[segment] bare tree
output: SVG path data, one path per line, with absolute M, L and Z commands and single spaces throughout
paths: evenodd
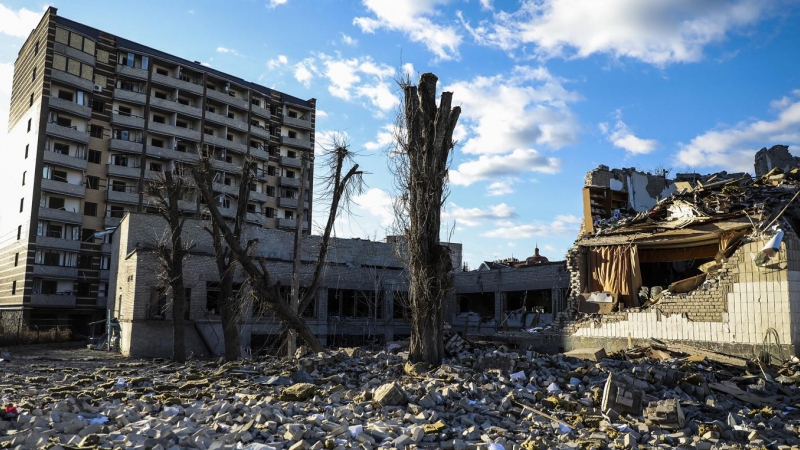
M 263 260 L 253 258 L 249 251 L 258 240 L 249 240 L 244 246 L 241 242 L 241 234 L 236 235 L 220 212 L 215 202 L 212 189 L 212 177 L 209 170 L 201 170 L 196 166 L 193 170 L 193 175 L 197 183 L 199 191 L 205 202 L 211 216 L 212 224 L 218 228 L 219 232 L 224 239 L 233 257 L 242 268 L 249 278 L 254 294 L 262 301 L 267 303 L 272 311 L 280 318 L 289 329 L 296 330 L 298 334 L 314 352 L 322 351 L 322 347 L 319 341 L 308 326 L 283 298 L 280 294 L 279 285 L 273 283 Z M 250 168 L 244 167 L 242 179 L 249 176 Z
M 322 145 L 322 164 L 329 169 L 322 179 L 322 191 L 321 200 L 330 199 L 330 207 L 327 222 L 321 238 L 313 274 L 310 282 L 301 297 L 299 282 L 301 268 L 302 226 L 301 220 L 303 216 L 301 212 L 305 198 L 306 169 L 306 158 L 304 157 L 301 175 L 297 225 L 295 233 L 294 258 L 291 298 L 292 307 L 296 313 L 302 314 L 314 300 L 320 282 L 325 261 L 329 250 L 330 240 L 336 218 L 349 207 L 352 197 L 359 194 L 363 191 L 363 172 L 358 170 L 359 165 L 352 162 L 355 154 L 349 149 L 349 145 L 342 134 L 334 134 L 329 143 Z M 293 356 L 296 345 L 296 336 L 289 330 L 287 341 L 288 357 Z M 345 173 L 345 164 L 353 164 Z
M 237 264 L 234 256 L 222 235 L 219 225 L 216 221 L 211 220 L 210 228 L 206 227 L 206 231 L 211 235 L 214 249 L 215 262 L 218 270 L 220 295 L 219 300 L 220 316 L 224 341 L 225 359 L 231 362 L 241 357 L 240 331 L 239 325 L 244 309 L 244 305 L 240 298 L 234 292 L 234 277 Z M 233 235 L 240 238 L 247 211 L 247 203 L 249 196 L 249 189 L 256 169 L 255 164 L 252 160 L 246 159 L 243 165 L 242 176 L 240 182 L 236 210 L 233 222 Z M 210 159 L 206 156 L 200 160 L 199 172 L 204 176 L 204 184 L 209 187 L 213 181 L 213 170 Z
M 186 357 L 185 340 L 185 310 L 186 306 L 185 287 L 183 272 L 183 262 L 191 247 L 188 243 L 184 242 L 182 235 L 185 218 L 180 211 L 179 202 L 191 194 L 194 189 L 193 183 L 185 177 L 179 175 L 175 176 L 172 168 L 168 168 L 164 173 L 163 179 L 149 182 L 145 185 L 145 192 L 154 199 L 159 214 L 167 221 L 169 228 L 169 239 L 158 242 L 157 249 L 167 282 L 170 287 L 172 298 L 173 342 L 173 360 L 177 362 L 184 362 Z
M 404 104 L 398 118 L 392 162 L 399 194 L 395 208 L 399 224 L 405 236 L 404 253 L 410 272 L 409 294 L 412 314 L 409 361 L 439 365 L 444 356 L 443 327 L 444 299 L 452 289 L 452 260 L 448 249 L 440 244 L 441 211 L 446 197 L 448 170 L 452 150 L 454 146 L 452 135 L 461 111 L 458 106 L 451 109 L 452 92 L 442 92 L 438 109 L 436 103 L 436 85 L 439 79 L 432 73 L 421 74 L 418 86 L 412 85 L 408 79 L 400 83 L 404 93 Z

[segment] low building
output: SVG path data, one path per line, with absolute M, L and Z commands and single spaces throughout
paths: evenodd
M 396 255 L 395 239 L 379 242 L 365 240 L 332 238 L 323 276 L 315 302 L 303 315 L 311 329 L 326 344 L 360 344 L 369 340 L 384 341 L 411 334 L 407 300 L 408 272 Z M 155 246 L 167 236 L 167 225 L 159 216 L 137 213 L 127 213 L 114 235 L 111 272 L 116 274 L 110 287 L 115 296 L 110 304 L 111 315 L 119 320 L 121 331 L 120 347 L 122 354 L 132 356 L 170 356 L 172 349 L 172 314 Z M 213 257 L 211 237 L 203 228 L 208 221 L 187 218 L 184 227 L 184 239 L 193 246 L 185 261 L 184 272 L 188 299 L 186 335 L 187 350 L 200 354 L 221 354 L 224 348 L 218 301 L 218 272 Z M 263 259 L 273 280 L 284 286 L 288 296 L 293 262 L 293 232 L 246 226 L 241 240 L 259 239 L 252 249 L 254 257 Z M 246 305 L 241 322 L 241 345 L 256 352 L 276 343 L 282 331 L 281 324 L 244 296 Z M 303 244 L 301 286 L 310 280 L 321 236 L 307 236 Z M 461 245 L 449 243 L 454 267 L 461 267 Z M 243 286 L 247 277 L 238 270 L 234 281 Z

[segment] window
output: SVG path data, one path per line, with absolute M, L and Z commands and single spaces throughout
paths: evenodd
M 105 103 L 100 100 L 94 99 L 92 101 L 92 111 L 100 113 L 104 113 Z
M 20 213 L 23 212 L 24 208 L 24 196 L 20 201 L 20 207 L 19 211 Z
M 168 71 L 162 68 L 158 67 L 156 69 L 156 73 L 160 75 L 167 76 L 169 75 Z
M 226 134 L 226 139 L 230 141 L 233 141 L 233 135 L 231 134 Z
M 191 129 L 189 125 L 186 121 L 178 120 L 176 120 L 176 126 L 179 127 L 184 128 Z
M 32 119 L 29 119 L 27 123 L 27 132 L 29 132 L 31 131 L 32 123 Z M 27 156 L 27 153 L 26 154 Z
M 192 106 L 190 101 L 184 98 L 178 98 L 177 102 L 182 105 L 191 106 Z
M 151 171 L 158 172 L 162 172 L 162 163 L 150 162 L 149 168 Z
M 35 66 L 32 71 L 32 81 L 36 81 L 37 69 Z
M 69 155 L 69 145 L 64 143 L 60 143 L 56 142 L 53 146 L 53 152 L 59 154 L 65 155 Z
M 235 119 L 235 114 L 233 112 L 229 112 L 227 115 L 229 119 Z
M 155 98 L 167 100 L 167 94 L 163 92 L 159 91 L 155 91 L 154 94 Z
M 18 226 L 17 239 L 17 240 L 21 239 L 22 225 Z
M 100 267 L 98 267 L 102 270 L 108 270 L 110 265 L 110 256 L 108 255 L 102 255 L 100 259 Z
M 295 178 L 295 172 L 290 170 L 286 170 L 285 175 L 286 178 Z
M 33 105 L 34 95 L 33 93 L 30 94 L 29 103 L 29 107 Z
M 284 213 L 284 218 L 287 220 L 294 220 L 294 212 L 292 211 L 286 210 Z
M 273 186 L 267 186 L 266 191 L 266 195 L 269 197 L 275 197 L 275 187 Z
M 16 293 L 16 287 L 17 281 L 15 280 L 12 281 L 12 286 L 11 291 L 12 295 L 15 295 Z
M 206 108 L 207 111 L 213 113 L 217 112 L 216 111 L 216 108 L 212 106 L 208 105 Z
M 64 198 L 54 197 L 50 197 L 49 200 L 48 204 L 48 208 L 53 209 L 64 209 L 65 207 L 65 200 Z
M 154 122 L 164 124 L 166 120 L 164 116 L 154 114 L 152 119 L 153 121 Z
M 89 150 L 88 155 L 88 162 L 91 163 L 96 164 L 100 164 L 102 154 L 100 151 L 94 150 Z
M 290 158 L 296 158 L 296 153 L 293 151 L 287 151 L 287 157 Z
M 55 118 L 55 122 L 60 126 L 71 128 L 72 126 L 72 121 L 70 118 L 62 117 L 57 117 Z
M 298 138 L 297 137 L 297 133 L 298 132 L 289 130 L 288 133 L 288 137 L 294 139 Z
M 128 156 L 126 155 L 116 154 L 118 155 L 112 155 L 112 159 L 111 160 L 113 165 L 120 166 L 128 166 Z
M 119 218 L 123 217 L 125 212 L 124 207 L 120 206 L 110 206 L 108 214 L 109 217 Z
M 26 182 L 26 177 L 27 171 L 25 171 L 23 172 L 22 181 L 22 185 L 24 186 Z
M 147 56 L 142 56 L 141 59 L 141 67 L 143 70 L 147 70 L 149 66 L 149 57 Z
M 104 130 L 104 129 L 101 125 L 97 125 L 93 124 L 90 127 L 90 136 L 96 138 L 103 138 Z
M 151 145 L 154 147 L 164 148 L 164 140 L 154 139 L 155 138 L 151 139 Z
M 53 169 L 51 173 L 51 178 L 53 181 L 64 182 L 64 183 L 68 182 L 67 175 L 69 174 L 65 171 Z
M 288 116 L 291 118 L 297 118 L 297 112 L 290 110 L 288 112 Z
M 276 174 L 276 170 L 275 166 L 273 166 L 269 165 L 268 167 L 267 165 L 267 174 L 270 176 L 275 176 Z
M 14 261 L 14 265 L 15 267 L 18 266 L 19 260 L 19 253 L 15 253 Z
M 132 109 L 128 107 L 120 105 L 118 108 L 118 114 L 122 116 L 131 116 L 132 114 Z
M 268 218 L 274 218 L 275 216 L 275 212 L 274 208 L 268 207 L 265 210 L 265 216 Z
M 39 42 L 37 41 L 34 46 L 34 55 L 36 55 L 38 54 L 39 46 Z
M 29 144 L 27 144 L 25 148 L 25 153 L 24 158 L 26 159 L 28 158 L 29 148 Z
M 209 128 L 204 128 L 204 134 L 208 135 L 213 136 L 215 135 L 214 130 Z
M 72 102 L 74 98 L 74 94 L 71 92 L 60 89 L 58 94 L 58 98 Z
M 126 192 L 126 183 L 123 181 L 118 180 L 114 180 L 112 183 L 112 191 L 119 192 Z
M 97 215 L 97 203 L 89 202 L 85 202 L 84 205 L 84 215 L 87 216 L 91 216 L 93 217 Z
M 86 179 L 86 188 L 89 189 L 95 189 L 95 190 L 99 189 L 99 177 L 95 176 L 87 176 Z

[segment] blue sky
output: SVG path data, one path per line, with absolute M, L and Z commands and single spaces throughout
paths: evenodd
M 346 133 L 352 149 L 360 152 L 368 189 L 353 209 L 355 215 L 341 220 L 338 236 L 382 239 L 391 221 L 392 181 L 384 154 L 400 95 L 393 78 L 399 73 L 435 72 L 443 89 L 454 91 L 454 103 L 462 107 L 445 214 L 449 240 L 463 243 L 465 260 L 474 268 L 483 260 L 530 256 L 536 243 L 551 260 L 562 259 L 576 236 L 582 211 L 581 189 L 585 173 L 600 164 L 649 170 L 666 167 L 676 172 L 753 171 L 753 155 L 758 149 L 776 144 L 796 146 L 800 140 L 800 6 L 797 1 L 642 0 L 548 0 L 526 1 L 472 0 L 248 0 L 221 2 L 148 1 L 126 2 L 73 1 L 56 4 L 60 15 L 303 98 L 318 99 L 317 141 L 322 143 L 334 131 Z M 43 12 L 45 3 L 25 1 L 0 1 L 0 129 L 6 129 L 13 63 L 20 46 Z M 314 204 L 317 223 L 323 218 L 324 205 Z

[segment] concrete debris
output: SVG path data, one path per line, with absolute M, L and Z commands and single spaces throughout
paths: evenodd
M 194 360 L 181 365 L 161 360 L 87 359 L 78 353 L 59 358 L 16 357 L 5 369 L 0 385 L 4 405 L 14 405 L 17 415 L 0 420 L 0 448 L 98 448 L 299 450 L 405 448 L 456 450 L 529 450 L 555 448 L 664 448 L 723 449 L 754 448 L 785 449 L 800 447 L 800 387 L 800 360 L 789 361 L 781 366 L 718 363 L 706 358 L 691 357 L 662 347 L 638 348 L 589 360 L 563 355 L 545 355 L 475 342 L 447 358 L 441 366 L 412 374 L 406 372 L 407 352 L 392 353 L 382 349 L 332 350 L 295 360 L 258 357 L 233 363 Z

